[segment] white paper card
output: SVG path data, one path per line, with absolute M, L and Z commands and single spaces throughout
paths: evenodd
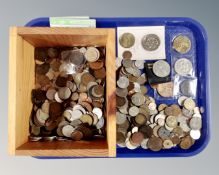
M 129 50 L 132 54 L 131 60 L 153 60 L 166 59 L 165 48 L 165 27 L 163 26 L 141 26 L 137 27 L 118 27 L 117 30 L 117 49 L 118 57 L 122 57 L 123 52 Z M 142 38 L 148 34 L 154 34 L 158 36 L 160 40 L 160 44 L 158 48 L 156 50 L 152 51 L 148 51 L 144 49 L 141 43 L 142 43 Z M 119 39 L 121 35 L 128 32 L 128 33 L 132 33 L 135 37 L 135 44 L 130 48 L 123 48 L 119 43 Z

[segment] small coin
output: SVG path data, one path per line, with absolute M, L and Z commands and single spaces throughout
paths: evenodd
M 201 134 L 200 130 L 191 130 L 190 133 L 191 138 L 195 140 L 199 139 L 201 136 Z
M 138 146 L 140 145 L 144 138 L 144 135 L 140 132 L 136 132 L 132 134 L 130 140 L 130 141 L 133 145 Z
M 117 111 L 116 114 L 116 123 L 119 125 L 123 124 L 127 119 L 125 114 L 122 113 Z
M 129 79 L 127 77 L 123 76 L 122 75 L 119 79 L 118 81 L 117 79 L 117 85 L 121 88 L 127 88 L 129 84 Z
M 170 73 L 170 66 L 167 62 L 163 60 L 158 60 L 160 61 L 156 61 L 153 65 L 153 68 L 152 69 L 154 74 L 159 77 L 165 77 L 169 75 Z
M 182 149 L 189 149 L 192 145 L 192 138 L 189 136 L 187 136 L 183 138 L 182 139 L 179 145 Z
M 85 59 L 84 58 L 84 54 L 79 51 L 81 50 L 76 49 L 78 50 L 69 50 L 63 51 L 61 52 L 61 56 L 62 60 L 63 60 L 67 63 L 71 63 L 78 66 L 82 64 L 83 63 Z
M 49 111 L 49 115 L 51 118 L 55 118 L 61 115 L 62 113 L 62 107 L 60 103 L 56 102 L 51 102 L 53 103 L 50 103 Z
M 146 35 L 142 38 L 142 39 L 141 43 L 144 49 L 148 51 L 154 51 L 158 49 L 160 45 L 160 38 L 155 34 L 148 34 Z
M 58 76 L 55 82 L 56 85 L 60 87 L 65 87 L 67 82 L 67 78 L 66 77 Z
M 136 116 L 139 112 L 139 108 L 135 106 L 133 106 L 129 108 L 129 112 L 128 110 L 130 116 Z
M 70 125 L 65 125 L 64 127 L 63 125 L 62 131 L 63 135 L 67 137 L 71 137 L 72 132 L 76 129 L 72 128 L 74 127 Z
M 171 106 L 167 107 L 166 107 L 164 111 L 167 116 L 173 115 L 173 110 Z
M 116 95 L 122 97 L 126 97 L 128 93 L 128 90 L 125 88 L 121 89 L 123 88 L 118 88 L 117 86 L 116 91 Z
M 96 81 L 95 80 L 95 79 L 91 74 L 87 72 L 88 73 L 84 73 L 81 77 L 81 83 L 83 83 L 86 87 L 88 84 L 88 83 Z
M 143 60 L 136 60 L 134 63 L 135 66 L 139 69 L 143 69 L 144 67 L 144 65 L 145 61 Z
M 167 105 L 163 103 L 158 106 L 158 110 L 159 112 L 164 110 L 167 106 Z
M 147 142 L 148 144 L 148 139 L 143 139 L 143 141 L 141 143 L 141 147 L 144 149 L 148 149 Z
M 182 54 L 184 54 L 188 52 L 191 48 L 191 39 L 190 41 L 189 37 L 182 35 L 178 35 L 180 36 L 175 37 L 173 41 L 173 49 L 174 49 L 178 52 Z
M 129 51 L 124 51 L 122 55 L 123 58 L 126 59 L 131 59 L 132 55 L 133 54 Z
M 122 63 L 123 67 L 128 68 L 132 68 L 130 69 L 133 70 L 132 65 L 132 60 L 128 59 L 123 59 Z M 130 73 L 132 73 L 132 71 L 127 71 Z M 125 69 L 127 70 L 129 69 Z
M 41 138 L 43 137 L 37 136 L 29 136 L 28 140 L 29 138 L 29 141 L 33 142 L 37 142 L 43 139 Z
M 34 57 L 35 59 L 40 61 L 45 62 L 48 56 L 46 50 L 45 52 L 45 48 L 35 48 Z
M 162 149 L 163 143 L 162 139 L 161 139 L 157 137 L 152 137 L 150 138 L 149 139 L 147 145 L 150 150 L 155 151 L 160 151 Z
M 50 64 L 48 63 L 44 63 L 41 65 L 36 65 L 35 69 L 36 73 L 37 74 L 41 75 L 45 75 L 49 70 L 50 68 Z
M 119 41 L 120 45 L 125 48 L 129 48 L 133 46 L 135 43 L 135 38 L 133 34 L 129 33 L 124 33 L 120 36 Z
M 167 126 L 172 127 L 170 128 L 175 128 L 177 125 L 177 120 L 175 116 L 169 116 L 166 118 L 166 122 Z
M 96 126 L 97 129 L 99 129 L 103 127 L 105 122 L 104 119 L 104 117 L 101 117 L 97 123 Z
M 71 95 L 71 90 L 67 87 L 61 87 L 58 91 L 58 95 L 61 99 L 65 100 L 69 98 Z
M 137 106 L 142 106 L 140 105 L 144 104 L 145 100 L 145 98 L 143 94 L 139 93 L 135 93 L 131 98 L 132 103 Z
M 173 147 L 173 143 L 172 140 L 168 139 L 167 139 L 163 141 L 163 146 L 165 149 L 169 149 Z
M 126 98 L 122 97 L 116 96 L 116 104 L 118 108 L 119 106 L 119 108 L 125 105 L 126 103 Z
M 164 140 L 169 138 L 170 134 L 170 131 L 166 129 L 166 128 L 162 126 L 162 127 L 159 128 L 158 132 L 158 136 Z
M 103 115 L 103 113 L 101 109 L 96 107 L 94 107 L 92 111 L 93 113 L 97 115 L 98 119 L 101 119 Z
M 166 97 L 172 97 L 173 95 L 173 89 L 174 85 L 173 87 L 173 82 L 166 82 L 168 83 L 164 83 L 158 84 L 157 89 L 157 91 L 161 96 Z
M 117 142 L 116 140 L 117 144 L 121 144 L 125 143 L 126 138 L 124 134 L 121 132 L 117 132 L 117 136 L 116 134 L 117 137 L 116 138 Z
M 80 131 L 76 130 L 72 132 L 71 135 L 71 139 L 75 140 L 76 141 L 82 140 L 83 136 L 83 133 Z
M 94 62 L 98 60 L 100 55 L 100 53 L 98 49 L 94 47 L 89 47 L 86 51 L 84 55 L 85 57 L 88 62 Z
M 187 98 L 184 102 L 184 107 L 189 110 L 193 110 L 194 109 L 196 105 L 195 101 L 191 98 Z
M 95 85 L 97 86 L 93 86 L 92 90 L 93 94 L 92 95 L 99 98 L 100 96 L 101 98 L 104 94 L 104 87 L 100 85 Z
M 140 113 L 136 115 L 134 119 L 135 119 L 136 124 L 141 125 L 145 124 L 147 121 L 147 117 L 144 115 Z
M 180 115 L 182 113 L 181 109 L 178 105 L 174 104 L 172 106 L 171 104 L 172 112 L 173 116 L 177 116 L 176 117 Z
M 198 117 L 192 117 L 190 120 L 189 124 L 191 129 L 194 130 L 200 130 L 202 126 L 202 119 Z
M 50 89 L 48 89 L 46 93 L 47 100 L 48 99 L 50 100 L 53 101 L 55 96 L 56 90 L 52 88 Z
M 174 69 L 176 73 L 183 76 L 191 74 L 192 68 L 192 64 L 190 60 L 186 58 L 181 58 L 177 60 L 174 65 Z

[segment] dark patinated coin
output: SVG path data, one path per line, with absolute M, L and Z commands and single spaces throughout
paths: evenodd
M 34 51 L 35 56 L 34 54 L 35 59 L 40 61 L 45 62 L 48 56 L 46 51 L 45 48 L 35 48 L 35 53 Z
M 77 130 L 76 129 L 73 133 L 72 131 L 71 137 L 73 140 L 78 141 L 83 139 L 83 133 L 81 131 Z
M 124 51 L 122 55 L 124 59 L 131 59 L 132 55 L 133 54 L 129 51 Z
M 35 89 L 33 90 L 32 91 L 32 101 L 33 103 L 38 105 L 39 104 L 43 103 L 46 99 L 46 91 L 44 91 L 40 89 Z
M 140 144 L 143 140 L 144 139 L 144 135 L 140 132 L 136 132 L 132 134 L 130 141 L 132 144 L 138 146 L 136 145 L 140 145 Z
M 49 114 L 51 118 L 55 118 L 59 117 L 62 113 L 62 105 L 60 103 L 56 102 L 52 102 L 50 105 L 49 110 Z
M 153 130 L 150 126 L 146 125 L 143 125 L 139 127 L 139 132 L 143 133 L 145 139 L 146 138 L 150 138 L 152 136 L 153 132 Z
M 150 150 L 155 151 L 160 151 L 162 148 L 163 143 L 162 139 L 161 139 L 158 137 L 152 137 L 150 138 L 149 139 L 147 145 Z
M 120 107 L 125 105 L 126 101 L 126 99 L 122 97 L 116 96 L 116 103 L 117 107 Z
M 56 80 L 55 84 L 60 87 L 65 87 L 67 82 L 67 78 L 66 77 L 58 76 Z
M 95 77 L 95 78 L 100 79 L 102 79 L 106 77 L 106 71 L 104 67 L 102 67 L 102 68 L 94 71 L 93 74 Z
M 48 63 L 44 63 L 40 65 L 36 65 L 36 70 L 35 68 L 36 74 L 43 75 L 44 73 L 44 75 L 48 72 L 50 68 L 50 64 Z
M 58 58 L 59 53 L 58 50 L 59 49 L 53 48 L 48 48 L 47 53 L 50 58 Z

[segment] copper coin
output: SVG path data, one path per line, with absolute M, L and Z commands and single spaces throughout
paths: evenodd
M 145 139 L 146 138 L 150 138 L 151 137 L 153 133 L 153 129 L 149 126 L 148 125 L 144 125 L 139 127 L 139 132 L 143 133 Z
M 43 75 L 37 75 L 36 78 L 36 82 L 42 86 L 40 87 L 43 87 L 49 85 L 50 85 L 50 80 L 47 76 Z
M 93 87 L 93 90 L 95 94 L 99 97 L 103 96 L 104 92 L 104 87 L 100 85 L 97 85 Z
M 150 138 L 149 139 L 147 145 L 150 150 L 155 151 L 160 151 L 162 148 L 163 143 L 162 139 L 161 139 L 158 137 L 152 137 Z
M 95 62 L 89 62 L 89 66 L 91 69 L 96 70 L 101 69 L 104 65 L 104 63 L 101 59 L 99 62 L 99 60 Z
M 95 81 L 95 78 L 89 73 L 84 73 L 81 77 L 81 83 L 83 83 L 86 87 L 90 81 L 91 82 Z
M 137 132 L 133 133 L 130 139 L 132 140 L 130 140 L 133 145 L 140 145 L 140 144 L 143 140 L 144 139 L 144 135 L 140 132 Z
M 131 59 L 132 55 L 133 54 L 129 51 L 124 51 L 122 55 L 123 58 L 126 59 Z
M 94 107 L 102 108 L 103 106 L 103 104 L 99 101 L 93 101 L 92 104 Z
M 191 137 L 189 136 L 187 136 L 183 138 L 182 139 L 179 145 L 182 149 L 188 149 L 192 146 L 193 142 Z
M 50 67 L 50 64 L 48 63 L 44 63 L 41 65 L 36 65 L 35 69 L 36 73 L 36 74 L 43 75 L 41 74 L 45 74 L 49 71 Z
M 171 106 L 170 107 L 166 107 L 164 111 L 167 116 L 173 115 L 173 110 Z
M 86 140 L 91 140 L 93 138 L 94 134 L 92 129 L 84 126 L 81 126 L 76 129 L 80 131 L 83 133 L 83 138 Z
M 67 78 L 66 77 L 58 76 L 56 80 L 55 84 L 60 87 L 65 87 L 67 82 Z
M 106 71 L 104 67 L 100 68 L 102 69 L 94 70 L 94 74 L 95 78 L 100 79 L 101 79 L 105 78 L 106 74 Z
M 180 139 L 178 135 L 174 134 L 170 136 L 170 138 L 174 145 L 175 144 L 179 144 L 180 143 Z
M 72 131 L 71 138 L 76 141 L 82 140 L 83 136 L 83 133 L 81 131 L 77 130 L 76 129 L 73 133 Z
M 59 66 L 60 68 L 61 62 L 59 60 L 56 60 L 52 61 L 50 65 L 53 71 L 58 72 L 59 70 Z
M 166 97 L 172 97 L 173 95 L 173 83 L 172 82 L 168 82 L 166 83 L 158 84 L 157 89 L 158 92 L 161 96 Z
M 116 103 L 117 107 L 120 107 L 125 105 L 126 101 L 126 99 L 122 97 L 116 96 Z
M 50 117 L 55 118 L 56 118 L 62 114 L 62 107 L 60 103 L 56 102 L 52 102 L 50 105 L 49 112 Z
M 172 105 L 171 106 L 173 115 L 175 116 L 179 116 L 182 112 L 180 107 L 178 105 L 174 104 Z

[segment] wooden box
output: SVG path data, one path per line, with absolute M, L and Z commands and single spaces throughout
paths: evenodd
M 115 30 L 113 29 L 76 28 L 62 28 L 28 27 L 12 27 L 10 31 L 9 68 L 9 102 L 8 106 L 9 124 L 8 128 L 9 130 L 9 153 L 12 155 L 46 156 L 59 156 L 63 157 L 67 156 L 88 157 L 116 157 L 116 141 L 115 96 Z M 64 141 L 42 142 L 28 142 L 29 130 L 29 118 L 32 110 L 31 91 L 34 87 L 35 83 L 35 72 L 34 51 L 35 47 L 52 47 L 55 46 L 105 46 L 106 48 L 106 120 L 107 136 L 106 140 L 94 141 Z

